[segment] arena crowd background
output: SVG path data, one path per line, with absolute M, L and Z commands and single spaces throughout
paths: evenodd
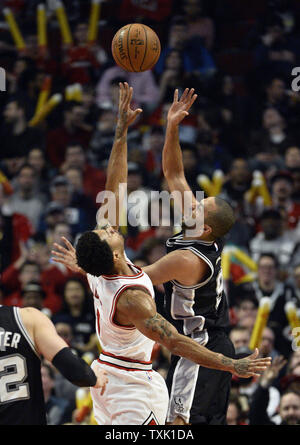
M 231 319 L 230 335 L 239 357 L 249 353 L 256 319 L 263 321 L 263 308 L 258 309 L 262 297 L 269 297 L 268 321 L 261 338 L 260 353 L 274 358 L 272 368 L 259 379 L 233 379 L 228 416 L 228 424 L 279 424 L 287 422 L 284 412 L 278 412 L 282 394 L 289 389 L 295 399 L 294 420 L 300 424 L 300 348 L 290 330 L 299 324 L 300 291 L 300 94 L 292 89 L 292 69 L 300 65 L 300 3 L 296 0 L 108 0 L 101 3 L 98 33 L 94 42 L 87 44 L 91 2 L 84 0 L 63 0 L 72 40 L 65 43 L 57 17 L 54 0 L 0 0 L 0 66 L 6 70 L 6 91 L 0 91 L 0 241 L 1 245 L 0 264 L 1 277 L 0 304 L 37 307 L 51 317 L 58 331 L 76 352 L 89 361 L 98 355 L 93 305 L 86 282 L 51 260 L 51 246 L 63 236 L 74 242 L 83 231 L 94 228 L 97 209 L 96 194 L 104 189 L 107 162 L 113 142 L 118 99 L 118 82 L 126 80 L 134 89 L 134 105 L 144 108 L 142 116 L 128 134 L 129 164 L 128 191 L 143 190 L 150 196 L 150 190 L 162 191 L 167 188 L 160 169 L 166 114 L 176 88 L 194 87 L 199 97 L 179 130 L 186 176 L 193 191 L 204 190 L 207 195 L 219 195 L 230 201 L 236 210 L 237 220 L 227 239 L 222 261 Z M 114 64 L 110 48 L 113 35 L 122 25 L 139 21 L 153 28 L 161 40 L 162 50 L 160 58 L 153 70 L 142 73 L 127 73 Z M 78 423 L 94 424 L 89 396 L 63 379 L 49 363 L 43 363 L 43 384 L 49 424 Z M 154 262 L 165 253 L 164 242 L 176 229 L 172 226 L 152 227 L 147 219 L 148 202 L 144 202 L 145 218 L 143 224 L 137 227 L 122 225 L 128 257 L 141 266 Z M 47 19 L 47 39 L 42 46 L 37 30 L 37 6 L 44 3 Z M 155 368 L 166 377 L 169 355 L 156 344 L 153 354 Z M 9 16 L 15 19 L 21 34 L 16 46 L 8 25 L 7 11 L 9 7 Z M 158 309 L 163 312 L 163 286 L 155 288 Z M 290 313 L 286 312 L 286 302 L 290 302 Z

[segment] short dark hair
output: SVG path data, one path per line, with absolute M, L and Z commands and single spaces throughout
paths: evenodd
M 235 222 L 235 218 L 234 211 L 231 205 L 226 201 L 218 197 L 215 197 L 215 202 L 217 209 L 213 211 L 208 212 L 208 216 L 206 218 L 205 223 L 209 225 L 212 230 L 211 234 L 214 239 L 221 238 L 227 234 Z
M 257 264 L 259 264 L 262 258 L 267 257 L 272 259 L 276 268 L 279 268 L 279 262 L 275 255 L 271 252 L 264 252 L 266 253 L 262 253 L 259 258 L 257 262 Z
M 37 262 L 29 260 L 28 260 L 20 267 L 19 272 L 20 273 L 22 273 L 24 269 L 28 266 L 35 266 L 41 273 L 41 269 L 40 266 Z
M 94 276 L 109 275 L 113 273 L 114 264 L 113 257 L 113 253 L 108 243 L 104 240 L 100 240 L 99 236 L 95 232 L 91 231 L 87 231 L 82 234 L 78 240 L 76 248 L 76 254 L 77 262 L 78 266 L 82 268 L 86 272 Z

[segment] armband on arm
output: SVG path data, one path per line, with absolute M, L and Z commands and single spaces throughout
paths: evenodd
M 52 363 L 59 371 L 65 378 L 75 385 L 82 387 L 92 387 L 96 385 L 97 379 L 96 375 L 87 363 L 82 359 L 73 353 L 69 347 L 65 347 L 58 352 L 53 358 Z

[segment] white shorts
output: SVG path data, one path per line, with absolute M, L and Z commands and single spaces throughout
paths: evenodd
M 167 387 L 165 381 L 161 375 L 155 371 L 146 371 L 142 370 L 132 371 L 125 370 L 101 363 L 96 359 L 91 366 L 94 370 L 96 367 L 107 370 L 108 383 L 104 393 L 101 397 L 101 390 L 94 388 L 90 388 L 93 401 L 93 407 L 95 419 L 99 425 L 165 425 L 169 399 Z

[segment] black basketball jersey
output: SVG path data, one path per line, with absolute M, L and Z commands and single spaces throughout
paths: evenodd
M 42 425 L 46 424 L 46 418 L 45 407 L 41 377 L 41 363 L 39 355 L 21 320 L 19 309 L 16 307 L 0 306 L 0 425 Z
M 164 284 L 165 294 L 165 316 L 177 329 L 181 333 L 187 335 L 207 329 L 208 332 L 213 329 L 218 328 L 227 328 L 229 324 L 228 304 L 223 288 L 223 281 L 221 263 L 221 255 L 224 243 L 221 239 L 214 242 L 207 242 L 199 240 L 183 240 L 183 234 L 180 233 L 166 241 L 167 253 L 180 249 L 189 250 L 207 263 L 209 272 L 203 281 L 193 286 L 184 286 L 173 280 Z

